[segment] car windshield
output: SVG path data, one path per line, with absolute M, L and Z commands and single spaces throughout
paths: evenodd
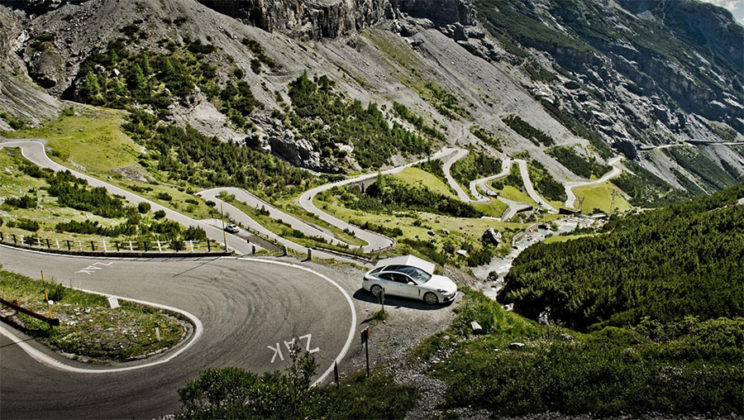
M 431 277 L 431 275 L 420 269 L 416 267 L 408 266 L 400 266 L 402 267 L 397 267 L 395 271 L 406 274 L 418 283 L 424 283 L 428 281 Z

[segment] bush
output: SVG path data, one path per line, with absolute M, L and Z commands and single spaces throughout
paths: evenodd
M 161 219 L 165 217 L 166 215 L 165 211 L 163 210 L 158 210 L 154 212 L 153 217 L 156 219 Z
M 37 221 L 29 219 L 23 218 L 19 218 L 15 223 L 15 227 L 29 231 L 34 232 L 38 231 L 40 229 L 40 225 Z
M 156 197 L 161 200 L 166 201 L 170 201 L 172 200 L 172 196 L 169 193 L 165 192 L 159 192 Z
M 11 197 L 6 198 L 5 202 L 3 203 L 13 207 L 25 209 L 36 208 L 37 204 L 37 200 L 36 197 L 28 194 L 22 196 L 17 198 Z
M 67 294 L 68 288 L 61 284 L 55 283 L 49 283 L 49 286 L 47 290 L 48 294 L 48 298 L 56 303 L 62 301 Z
M 267 419 L 340 418 L 401 419 L 416 403 L 416 392 L 412 388 L 395 384 L 390 376 L 377 374 L 368 379 L 358 374 L 343 383 L 341 387 L 329 386 L 310 388 L 310 382 L 318 366 L 311 355 L 294 350 L 291 354 L 292 364 L 284 370 L 259 375 L 236 368 L 214 368 L 201 372 L 198 378 L 189 382 L 178 391 L 182 404 L 178 417 L 186 419 L 221 418 L 263 418 Z
M 506 124 L 513 130 L 536 145 L 542 144 L 546 146 L 551 146 L 555 143 L 554 139 L 541 130 L 534 127 L 517 115 L 512 114 L 502 118 L 502 121 Z
M 148 213 L 150 211 L 151 207 L 151 205 L 147 202 L 140 202 L 137 207 L 139 212 L 139 213 L 144 214 Z

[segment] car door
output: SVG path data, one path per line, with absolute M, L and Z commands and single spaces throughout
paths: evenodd
M 380 284 L 383 288 L 386 295 L 401 296 L 402 291 L 400 286 L 402 285 L 397 281 L 397 273 L 389 272 L 385 272 L 377 275 L 378 278 L 381 279 Z
M 396 273 L 395 280 L 400 289 L 400 296 L 411 298 L 420 298 L 420 293 L 418 285 L 407 275 L 402 273 Z

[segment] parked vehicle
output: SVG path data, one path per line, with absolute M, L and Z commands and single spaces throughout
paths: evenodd
M 455 299 L 457 292 L 457 285 L 447 277 L 433 274 L 435 265 L 434 264 L 411 255 L 391 258 L 379 261 L 374 269 L 365 274 L 363 281 L 363 288 L 377 297 L 382 293 L 403 297 L 422 300 L 428 304 L 433 305 L 439 303 L 450 302 Z
M 239 227 L 233 224 L 227 224 L 225 228 L 225 231 L 231 233 L 237 233 L 240 231 Z

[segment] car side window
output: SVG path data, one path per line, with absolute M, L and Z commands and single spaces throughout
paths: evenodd
M 392 273 L 383 273 L 378 275 L 379 278 L 390 281 L 394 281 L 394 277 L 393 279 L 394 274 Z
M 407 284 L 409 280 L 409 277 L 403 274 L 397 273 L 395 273 L 394 276 L 394 281 L 395 281 L 402 284 Z

